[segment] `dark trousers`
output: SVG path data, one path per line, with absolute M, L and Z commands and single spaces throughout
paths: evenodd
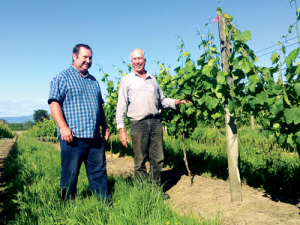
M 82 162 L 84 162 L 91 191 L 98 197 L 101 197 L 105 199 L 108 197 L 108 187 L 107 182 L 106 163 L 106 159 L 105 154 L 104 145 L 101 138 L 77 138 L 75 137 L 72 143 L 67 143 L 66 141 L 62 141 L 59 137 L 61 149 L 61 171 L 60 186 L 62 190 L 62 198 L 74 198 L 76 194 L 76 189 L 78 178 L 79 173 Z
M 147 151 L 149 148 L 150 170 L 150 178 L 155 181 L 157 185 L 160 185 L 161 180 L 160 177 L 160 173 L 164 163 L 163 144 L 163 131 L 160 119 L 154 118 L 148 118 L 138 121 L 131 121 L 130 124 L 131 129 L 130 131 L 132 139 L 132 143 L 134 155 L 134 176 L 137 178 L 147 178 L 148 176 L 145 164 L 147 156 Z

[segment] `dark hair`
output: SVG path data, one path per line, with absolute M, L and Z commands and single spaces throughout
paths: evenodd
M 92 50 L 90 46 L 83 44 L 78 44 L 76 45 L 75 45 L 73 49 L 73 53 L 78 57 L 78 53 L 80 48 L 83 47 L 87 49 L 91 50 L 92 53 Z

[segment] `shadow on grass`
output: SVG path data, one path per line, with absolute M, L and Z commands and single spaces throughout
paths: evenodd
M 15 143 L 7 156 L 4 166 L 5 169 L 3 173 L 3 179 L 6 184 L 5 190 L 3 191 L 2 195 L 4 196 L 3 201 L 3 206 L 2 211 L 0 215 L 0 223 L 5 225 L 7 221 L 13 220 L 19 211 L 19 209 L 18 204 L 13 201 L 16 197 L 17 193 L 24 188 L 25 182 L 25 181 L 18 178 L 22 177 L 19 175 L 23 172 L 23 167 L 19 159 L 18 143 L 16 141 Z
M 134 157 L 132 147 L 130 143 L 128 144 L 128 148 L 125 148 L 120 141 L 113 141 L 112 148 L 112 152 L 113 154 L 117 154 L 118 152 L 119 156 L 119 157 L 130 156 Z M 109 142 L 105 142 L 105 147 L 106 151 L 110 151 L 110 144 Z

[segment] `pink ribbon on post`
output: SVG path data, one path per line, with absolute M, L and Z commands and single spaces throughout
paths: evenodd
M 217 19 L 219 23 L 219 16 L 218 16 L 212 21 L 212 23 L 216 23 L 215 22 Z

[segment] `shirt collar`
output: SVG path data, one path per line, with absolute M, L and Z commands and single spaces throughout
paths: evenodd
M 69 67 L 80 76 L 82 77 L 80 72 L 72 65 Z M 87 78 L 89 76 L 89 72 L 87 70 L 87 72 L 83 77 L 83 78 Z
M 146 74 L 146 79 L 151 79 L 151 75 L 145 70 Z M 133 71 L 132 72 L 135 76 L 140 77 L 140 76 Z

